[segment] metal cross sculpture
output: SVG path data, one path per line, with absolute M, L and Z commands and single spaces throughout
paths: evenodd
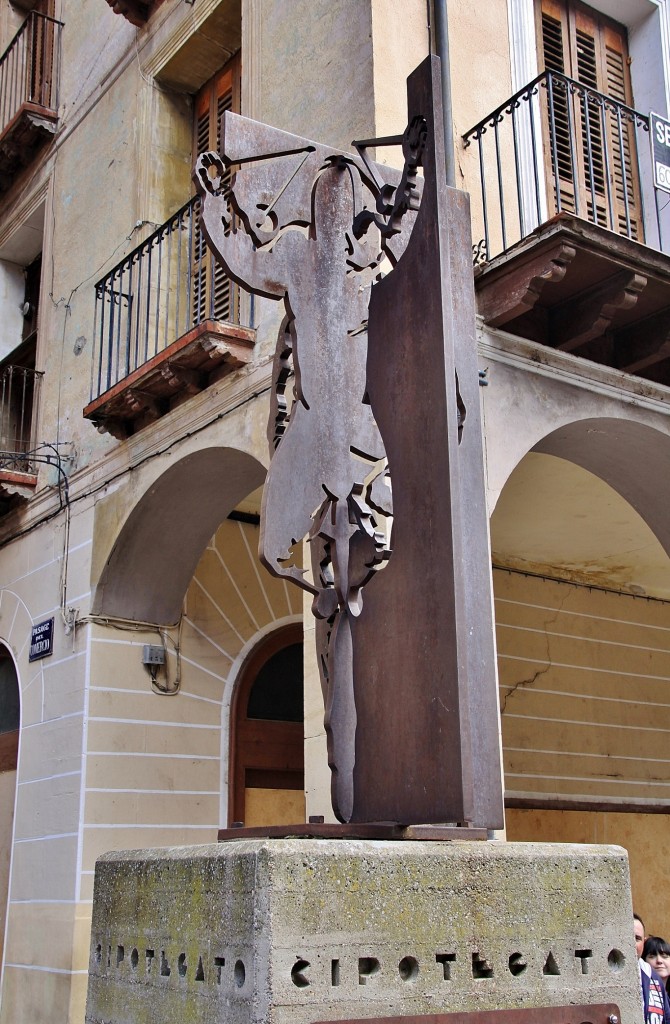
M 193 177 L 202 199 L 201 224 L 207 240 L 228 275 L 251 292 L 283 302 L 285 311 L 275 352 L 268 436 L 271 458 L 262 501 L 260 557 L 272 574 L 289 579 L 312 594 L 335 815 L 342 821 L 453 822 L 500 827 L 502 815 L 487 529 L 482 468 L 468 210 L 463 194 L 442 185 L 436 166 L 442 152 L 438 59 L 429 57 L 408 79 L 409 124 L 402 136 L 354 144 L 356 155 L 336 150 L 226 112 L 222 130 L 222 154 L 200 154 Z M 401 143 L 405 163 L 401 173 L 367 159 L 367 146 Z M 306 536 L 311 544 L 311 579 L 294 561 L 293 547 Z M 384 521 L 393 514 L 392 545 L 387 544 Z M 239 168 L 228 182 L 230 165 Z

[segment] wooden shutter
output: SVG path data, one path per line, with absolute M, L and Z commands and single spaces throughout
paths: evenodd
M 213 259 L 200 229 L 199 221 L 196 221 L 194 236 L 194 253 L 192 283 L 192 316 L 194 325 L 207 318 L 237 323 L 238 314 L 236 289 L 224 273 L 219 263 Z M 220 148 L 221 119 L 225 110 L 239 111 L 239 60 L 236 56 L 202 88 L 196 97 L 194 123 L 194 161 L 199 153 L 211 150 L 218 152 Z
M 571 153 L 571 122 L 569 117 L 567 92 L 560 88 L 552 88 L 551 95 L 547 97 L 547 119 L 545 152 L 549 155 L 546 163 L 547 181 L 551 182 L 554 193 L 554 204 L 558 206 L 556 194 L 556 175 L 558 172 L 561 208 L 575 213 L 575 198 L 573 166 L 575 153 Z M 541 18 L 541 34 L 545 69 L 560 74 L 569 74 L 569 43 L 566 20 L 559 2 L 546 1 L 542 3 Z M 549 115 L 553 104 L 553 118 Z
M 549 102 L 547 106 L 547 176 L 557 209 L 556 178 L 558 174 L 561 208 L 621 233 L 642 239 L 639 188 L 634 157 L 635 147 L 634 128 L 626 118 L 619 115 L 616 107 L 605 107 L 593 96 L 570 93 L 559 80 L 553 79 L 553 123 L 549 118 Z M 632 106 L 626 32 L 625 28 L 575 0 L 540 0 L 538 9 L 540 46 L 545 69 L 564 75 L 620 103 Z
M 618 231 L 626 234 L 626 205 L 631 227 L 630 233 L 632 237 L 641 240 L 643 235 L 639 183 L 637 174 L 636 145 L 634 127 L 627 121 L 619 126 L 617 118 L 613 112 L 608 113 L 608 130 L 613 152 L 613 175 Z M 603 47 L 605 92 L 614 99 L 632 107 L 628 57 L 625 30 L 618 31 L 606 25 L 602 40 Z
M 24 21 L 24 34 L 20 59 L 26 63 L 22 71 L 25 84 L 25 95 L 20 98 L 50 110 L 54 109 L 56 98 L 54 94 L 54 70 L 56 27 L 53 20 L 54 16 L 54 0 L 26 0 L 14 6 L 26 15 L 27 25 Z

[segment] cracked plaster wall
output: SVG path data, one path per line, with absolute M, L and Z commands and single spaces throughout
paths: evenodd
M 629 850 L 634 902 L 653 933 L 666 934 L 670 920 L 670 900 L 662 888 L 652 885 L 659 853 L 670 840 L 670 825 L 667 814 L 622 813 L 626 804 L 637 804 L 641 811 L 670 797 L 670 762 L 666 756 L 670 737 L 670 706 L 666 696 L 670 659 L 670 617 L 666 603 L 497 570 L 494 574 L 504 767 L 508 799 L 540 803 L 545 809 L 508 808 L 506 818 L 508 839 L 561 842 L 616 842 Z M 580 801 L 579 810 L 551 810 L 552 801 Z

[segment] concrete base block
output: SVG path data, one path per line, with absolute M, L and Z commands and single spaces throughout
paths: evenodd
M 309 1024 L 316 1021 L 476 1010 L 602 1003 L 618 1003 L 623 1024 L 637 1024 L 641 1016 L 638 971 L 632 936 L 632 914 L 627 856 L 620 847 L 479 842 L 410 842 L 296 839 L 292 840 L 251 840 L 204 846 L 111 853 L 97 861 L 87 1013 L 87 1024 Z

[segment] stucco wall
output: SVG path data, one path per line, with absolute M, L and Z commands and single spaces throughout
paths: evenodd
M 640 800 L 661 802 L 670 798 L 670 765 L 666 755 L 670 734 L 670 706 L 666 694 L 670 663 L 670 604 L 495 569 L 494 583 L 505 775 L 507 796 L 523 797 L 606 800 L 622 803 Z
M 202 555 L 185 598 L 182 626 L 161 632 L 147 629 L 134 630 L 127 624 L 95 625 L 92 634 L 87 773 L 84 831 L 82 896 L 91 899 L 95 858 L 108 849 L 215 841 L 217 829 L 227 823 L 229 710 L 235 681 L 245 655 L 270 628 L 296 618 L 301 605 L 299 592 L 268 575 L 257 559 L 258 527 L 225 520 Z M 152 694 L 149 672 L 142 664 L 142 648 L 145 643 L 165 645 L 167 656 L 167 685 L 174 687 L 178 670 L 175 646 L 180 648 L 181 689 L 176 697 Z M 166 684 L 162 670 L 157 681 Z
M 0 306 L 3 311 L 2 321 L 0 325 L 0 358 L 5 358 L 20 342 L 23 325 L 22 309 L 25 293 L 25 281 L 23 269 L 4 260 L 0 260 Z
M 16 791 L 14 843 L 4 962 L 1 1020 L 5 1022 L 40 1020 L 43 1006 L 50 1006 L 55 1018 L 67 1021 L 71 998 L 83 1005 L 85 976 L 70 973 L 73 967 L 73 936 L 82 927 L 79 914 L 77 869 L 80 841 L 83 736 L 85 731 L 86 631 L 66 632 L 59 603 L 64 544 L 64 516 L 56 523 L 50 523 L 2 551 L 3 588 L 0 594 L 0 635 L 16 661 L 21 700 L 21 733 Z M 80 505 L 71 525 L 68 554 L 67 593 L 75 605 L 86 607 L 90 573 L 90 505 Z M 55 617 L 53 655 L 32 663 L 28 659 L 31 625 Z

